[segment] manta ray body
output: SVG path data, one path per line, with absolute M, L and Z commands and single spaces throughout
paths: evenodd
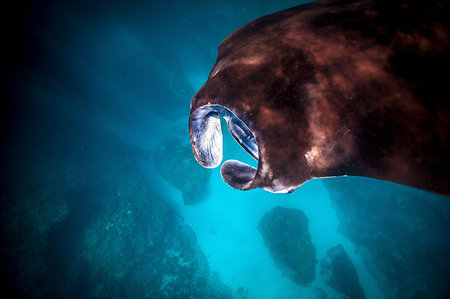
M 240 28 L 225 39 L 219 47 L 218 59 L 207 81 L 192 99 L 189 127 L 192 148 L 196 159 L 202 166 L 211 168 L 218 166 L 222 159 L 222 136 L 219 116 L 226 119 L 231 134 L 258 162 L 257 169 L 236 160 L 225 161 L 221 169 L 222 177 L 232 187 L 242 190 L 261 188 L 273 192 L 291 192 L 310 179 L 345 175 L 364 176 L 398 183 L 434 192 L 450 195 L 448 128 L 450 124 L 449 87 L 448 83 L 450 39 L 448 2 L 443 1 L 318 1 L 262 17 Z

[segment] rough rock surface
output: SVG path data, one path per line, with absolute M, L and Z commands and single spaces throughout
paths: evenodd
M 315 280 L 316 256 L 316 250 L 311 242 L 311 238 L 308 229 L 308 219 L 302 211 L 295 209 L 276 207 L 264 215 L 258 226 L 258 228 L 262 235 L 266 246 L 269 250 L 274 262 L 284 275 L 299 285 L 305 286 Z
M 450 203 L 449 198 L 428 193 L 407 187 L 375 180 L 360 178 L 335 178 L 323 181 L 329 191 L 331 200 L 340 221 L 339 231 L 349 238 L 356 246 L 357 253 L 361 256 L 366 267 L 371 274 L 377 280 L 379 287 L 386 298 L 446 298 L 450 292 Z
M 92 224 L 85 234 L 85 246 L 81 256 L 90 267 L 89 273 L 92 278 L 97 278 L 99 286 L 93 289 L 89 296 L 110 298 L 119 293 L 131 298 L 190 298 L 227 298 L 232 292 L 220 284 L 215 274 L 210 272 L 207 260 L 197 243 L 195 234 L 190 227 L 182 224 L 182 220 L 168 208 L 167 204 L 159 198 L 145 193 L 141 198 L 134 198 L 132 202 L 123 202 L 117 207 L 111 209 Z
M 331 248 L 327 252 L 327 256 L 320 261 L 320 275 L 326 276 L 326 283 L 332 288 L 348 297 L 348 299 L 360 299 L 365 298 L 364 291 L 359 283 L 359 279 L 355 268 L 349 257 L 341 244 Z
M 231 290 L 219 282 L 216 274 L 211 272 L 206 258 L 197 243 L 195 234 L 176 213 L 171 210 L 163 198 L 154 195 L 139 169 L 137 160 L 149 157 L 147 153 L 128 147 L 116 138 L 94 128 L 84 130 L 64 124 L 46 126 L 37 120 L 29 120 L 40 125 L 20 130 L 20 138 L 9 138 L 10 143 L 1 148 L 3 160 L 0 184 L 1 205 L 0 214 L 2 221 L 0 228 L 1 277 L 0 298 L 190 298 L 231 298 Z
M 156 169 L 161 175 L 165 179 L 183 193 L 183 201 L 185 205 L 193 204 L 202 200 L 208 195 L 207 183 L 210 179 L 211 171 L 200 166 L 194 158 L 189 140 L 180 132 L 175 132 L 172 136 L 162 141 L 158 147 L 154 155 L 154 161 Z

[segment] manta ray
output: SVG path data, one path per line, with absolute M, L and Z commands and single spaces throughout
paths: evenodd
M 256 19 L 231 34 L 220 44 L 217 61 L 206 82 L 192 99 L 189 126 L 191 144 L 195 158 L 203 166 L 209 168 L 217 167 L 222 161 L 222 137 L 220 117 L 224 118 L 233 137 L 258 163 L 257 169 L 236 160 L 225 161 L 221 168 L 222 177 L 231 187 L 241 190 L 261 188 L 271 192 L 290 193 L 310 179 L 337 176 L 361 176 L 384 180 L 450 196 L 450 167 L 448 134 L 450 122 L 449 90 L 448 73 L 450 69 L 449 6 L 448 1 L 319 1 L 299 6 Z

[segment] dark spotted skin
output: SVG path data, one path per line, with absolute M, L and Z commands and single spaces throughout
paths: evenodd
M 311 178 L 345 175 L 365 176 L 399 183 L 434 192 L 450 195 L 450 168 L 448 132 L 450 122 L 449 93 L 450 49 L 449 10 L 447 1 L 318 1 L 266 16 L 249 23 L 227 37 L 220 46 L 218 58 L 208 80 L 193 98 L 190 112 L 207 105 L 222 105 L 231 111 L 249 126 L 256 138 L 259 149 L 259 161 L 256 175 L 245 189 L 289 187 L 290 192 Z

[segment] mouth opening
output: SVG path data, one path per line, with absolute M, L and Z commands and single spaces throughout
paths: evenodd
M 229 131 L 235 140 L 257 161 L 259 160 L 258 147 L 256 140 L 252 132 L 248 126 L 240 119 L 236 116 L 229 110 L 221 106 L 213 106 L 215 111 L 216 111 L 224 118 L 227 123 Z
M 209 168 L 215 168 L 221 163 L 223 156 L 223 140 L 220 122 L 220 115 L 227 122 L 228 128 L 232 136 L 256 161 L 259 161 L 258 145 L 256 139 L 248 125 L 246 124 L 228 109 L 222 106 L 217 105 L 200 108 L 191 115 L 190 124 L 190 128 L 191 142 L 195 158 L 203 166 Z M 251 184 L 256 174 L 256 169 L 244 163 L 234 160 L 229 160 L 222 165 L 221 172 L 223 179 L 232 187 L 241 190 L 247 190 L 252 188 Z

